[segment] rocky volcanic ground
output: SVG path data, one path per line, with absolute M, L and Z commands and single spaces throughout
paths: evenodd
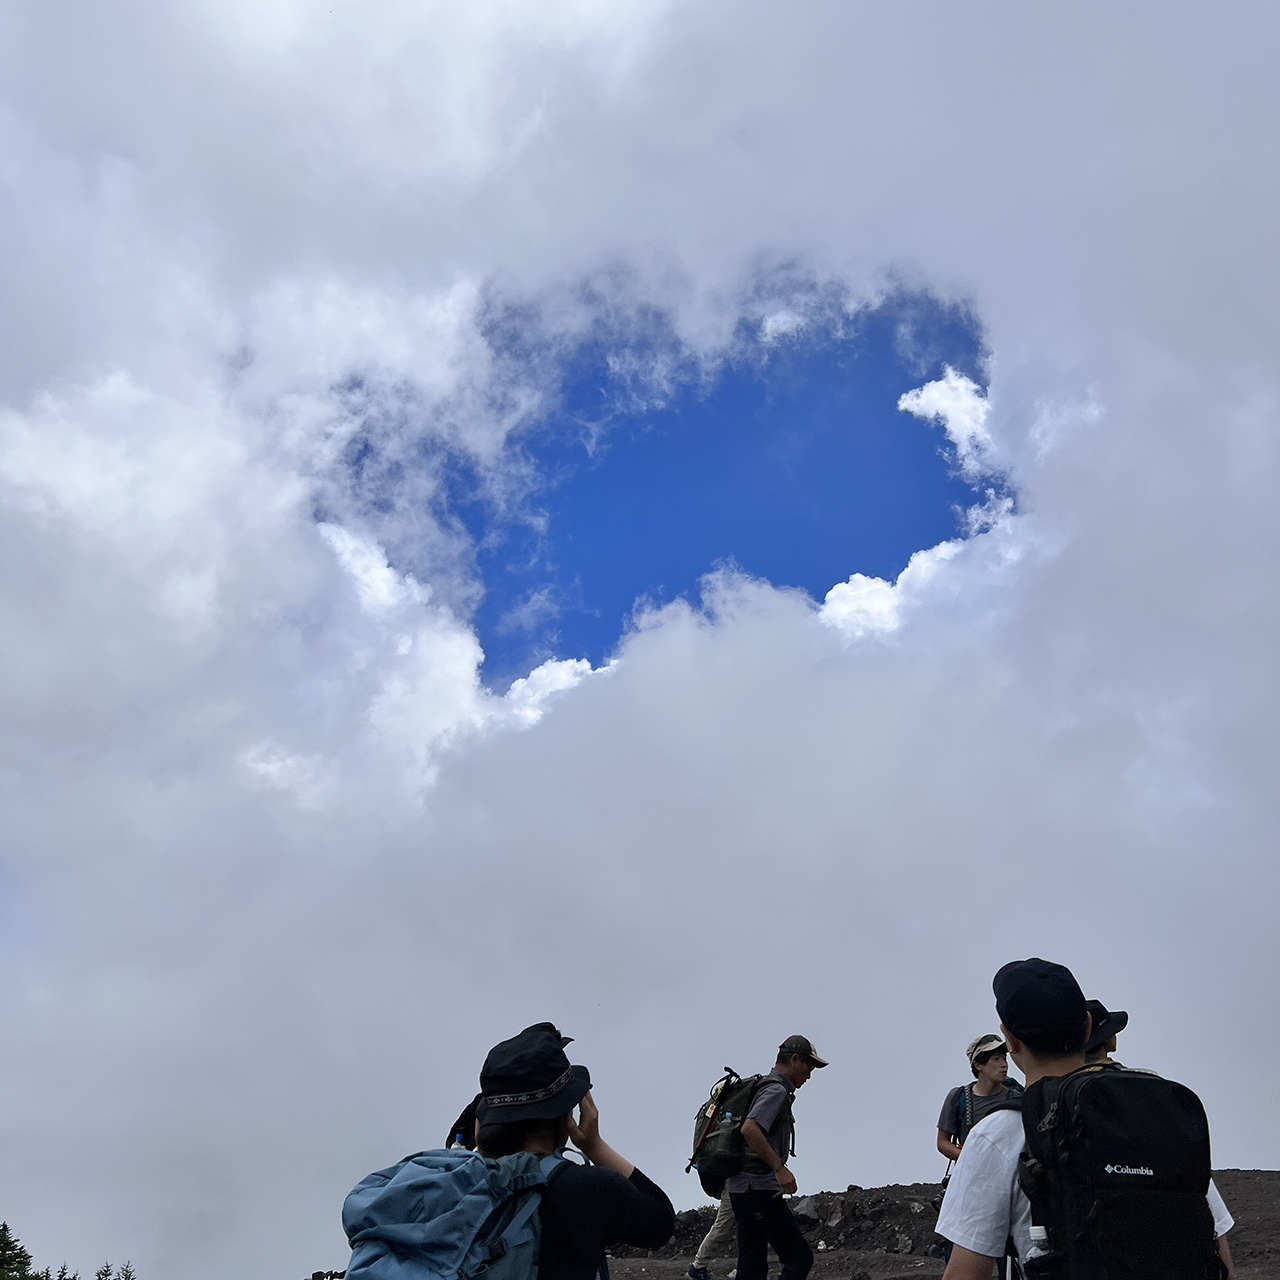
M 812 1280 L 885 1280 L 903 1276 L 939 1277 L 943 1271 L 940 1243 L 933 1230 L 937 1215 L 929 1203 L 940 1191 L 938 1184 L 913 1184 L 866 1189 L 851 1185 L 844 1191 L 793 1198 L 791 1205 L 817 1255 Z M 1280 1280 L 1280 1171 L 1223 1170 L 1214 1179 L 1237 1223 L 1229 1236 L 1239 1280 Z M 611 1280 L 677 1280 L 684 1277 L 695 1250 L 714 1218 L 714 1207 L 680 1212 L 674 1237 L 668 1245 L 653 1251 L 617 1248 L 610 1257 Z M 735 1261 L 727 1258 L 711 1266 L 713 1280 L 724 1280 Z M 317 1277 L 342 1275 L 335 1271 L 314 1273 Z
M 937 1277 L 943 1273 L 940 1243 L 933 1230 L 937 1215 L 929 1203 L 940 1191 L 938 1184 L 912 1184 L 870 1189 L 850 1186 L 846 1191 L 794 1198 L 791 1205 L 817 1255 L 812 1280 L 876 1280 L 907 1276 Z M 1223 1170 L 1215 1174 L 1216 1183 L 1237 1223 L 1229 1236 L 1239 1280 L 1280 1280 L 1280 1171 Z M 676 1280 L 684 1275 L 700 1240 L 714 1219 L 713 1207 L 679 1213 L 676 1233 L 669 1245 L 654 1251 L 616 1249 L 610 1267 L 612 1280 Z M 727 1258 L 711 1268 L 713 1280 L 723 1280 L 735 1263 Z

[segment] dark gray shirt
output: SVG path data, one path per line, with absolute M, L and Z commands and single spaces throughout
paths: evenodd
M 788 1159 L 792 1143 L 793 1125 L 790 1103 L 795 1093 L 795 1086 L 775 1068 L 756 1094 L 746 1118 L 755 1121 L 763 1131 L 770 1146 L 784 1163 Z M 780 1193 L 780 1188 L 775 1174 L 771 1171 L 760 1173 L 749 1172 L 732 1175 L 725 1186 L 731 1194 L 739 1194 L 749 1191 L 765 1191 Z
M 1001 1088 L 997 1093 L 984 1097 L 976 1094 L 972 1094 L 971 1121 L 966 1121 L 964 1104 L 960 1099 L 966 1086 L 957 1086 L 948 1093 L 939 1116 L 938 1129 L 956 1140 L 958 1145 L 962 1145 L 972 1127 L 999 1106 L 1008 1102 L 1014 1091 L 1006 1086 Z

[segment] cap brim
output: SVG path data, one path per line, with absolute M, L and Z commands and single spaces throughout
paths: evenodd
M 998 1038 L 993 1038 L 990 1043 L 979 1042 L 967 1056 L 971 1066 L 977 1057 L 986 1054 L 1004 1053 L 1007 1055 L 1008 1049 L 1007 1042 Z
M 1130 1015 L 1125 1011 L 1114 1011 L 1109 1014 L 1099 1025 L 1093 1028 L 1085 1047 L 1085 1052 L 1092 1052 L 1113 1036 L 1126 1028 Z
M 808 1061 L 812 1063 L 815 1068 L 820 1069 L 829 1066 L 829 1061 L 821 1058 L 812 1053 L 804 1055 Z
M 584 1066 L 574 1064 L 570 1081 L 553 1096 L 535 1102 L 513 1105 L 492 1106 L 487 1099 L 482 1098 L 476 1109 L 476 1116 L 480 1125 L 495 1123 L 510 1123 L 534 1119 L 555 1119 L 570 1112 L 591 1089 L 590 1071 Z

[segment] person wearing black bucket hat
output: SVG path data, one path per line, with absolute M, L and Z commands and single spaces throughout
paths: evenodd
M 605 1247 L 616 1242 L 652 1249 L 664 1245 L 674 1232 L 674 1210 L 665 1193 L 599 1136 L 599 1112 L 591 1096 L 592 1081 L 586 1066 L 571 1065 L 564 1049 L 573 1041 L 548 1021 L 531 1026 L 490 1050 L 480 1074 L 481 1093 L 475 1104 L 477 1150 L 491 1158 L 523 1151 L 550 1156 L 571 1142 L 592 1162 L 587 1167 L 566 1161 L 554 1169 L 542 1194 L 539 1280 L 592 1280 L 605 1259 Z
M 1124 1011 L 1110 1011 L 1099 1000 L 1088 1000 L 1087 1006 L 1091 1019 L 1091 1032 L 1085 1046 L 1085 1055 L 1088 1062 L 1115 1062 L 1111 1055 L 1116 1052 L 1118 1033 L 1128 1025 L 1129 1015 Z
M 1129 1014 L 1125 1011 L 1111 1011 L 1100 1001 L 1091 998 L 1087 1004 L 1091 1019 L 1091 1031 L 1085 1046 L 1085 1058 L 1090 1065 L 1106 1063 L 1116 1067 L 1123 1066 L 1112 1055 L 1116 1052 L 1118 1034 L 1128 1026 Z M 1214 1229 L 1225 1280 L 1233 1280 L 1236 1274 L 1228 1237 L 1235 1224 L 1234 1220 L 1215 1183 L 1211 1177 L 1207 1197 L 1214 1220 Z
M 565 1049 L 573 1037 L 563 1036 L 551 1022 L 530 1026 L 518 1035 L 492 1047 L 480 1072 L 481 1095 L 475 1110 L 479 1126 L 512 1124 L 532 1120 L 547 1120 L 567 1115 L 591 1089 L 590 1073 L 586 1067 L 570 1065 Z

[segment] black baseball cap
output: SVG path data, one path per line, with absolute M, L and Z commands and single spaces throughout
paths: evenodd
M 536 1119 L 554 1119 L 571 1111 L 592 1087 L 586 1066 L 571 1065 L 564 1050 L 573 1038 L 563 1036 L 551 1022 L 544 1022 L 526 1028 L 518 1035 L 495 1046 L 490 1050 L 480 1074 L 481 1097 L 476 1107 L 476 1115 L 481 1125 Z
M 1035 957 L 1005 964 L 995 975 L 993 987 L 1001 1023 L 1034 1051 L 1066 1054 L 1079 1051 L 1083 1046 L 1088 1013 L 1085 998 L 1073 974 L 1064 966 Z
M 1124 1011 L 1109 1011 L 1099 1000 L 1087 1000 L 1087 1008 L 1092 1020 L 1091 1032 L 1085 1047 L 1086 1053 L 1098 1049 L 1106 1040 L 1122 1031 L 1127 1025 L 1130 1016 Z

